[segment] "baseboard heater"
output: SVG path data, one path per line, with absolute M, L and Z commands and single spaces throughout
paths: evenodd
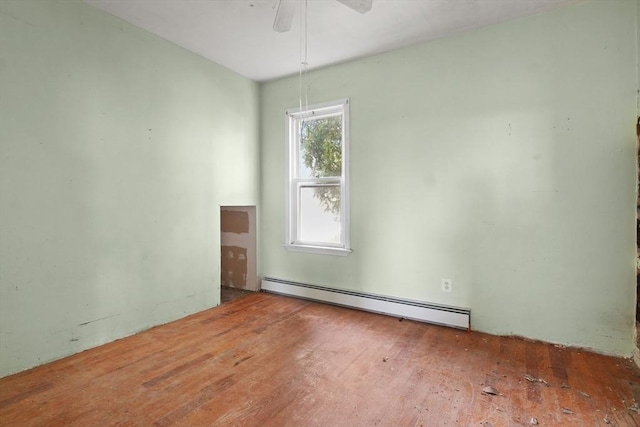
M 264 278 L 261 282 L 261 287 L 263 291 L 311 300 L 404 318 L 463 329 L 470 330 L 470 309 L 434 304 L 367 293 L 337 289 L 288 281 L 274 278 Z

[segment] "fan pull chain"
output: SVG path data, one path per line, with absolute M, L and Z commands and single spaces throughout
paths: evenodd
M 302 110 L 303 86 L 304 88 L 305 110 L 308 110 L 308 88 L 306 83 L 307 79 L 308 55 L 308 32 L 307 28 L 308 14 L 308 0 L 301 0 L 303 10 L 300 16 L 300 49 L 299 54 L 300 58 L 299 81 L 299 106 L 301 112 Z

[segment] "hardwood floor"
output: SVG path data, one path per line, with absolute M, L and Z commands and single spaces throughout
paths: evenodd
M 638 370 L 631 361 L 522 340 L 467 332 L 264 293 L 256 293 L 221 306 L 61 360 L 0 380 L 0 424 L 4 426 L 235 426 L 529 426 L 534 416 L 540 425 L 569 426 L 640 426 L 640 379 Z M 499 395 L 482 393 L 488 387 Z
M 241 289 L 225 286 L 221 286 L 220 295 L 220 301 L 222 305 L 227 303 L 251 294 L 253 291 Z

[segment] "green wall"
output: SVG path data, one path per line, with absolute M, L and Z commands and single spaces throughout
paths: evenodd
M 261 85 L 262 182 L 261 274 L 267 276 L 472 308 L 472 329 L 497 334 L 513 334 L 625 356 L 632 355 L 635 294 L 635 135 L 638 45 L 636 36 L 638 4 L 635 0 L 591 2 L 308 73 L 309 103 L 351 97 L 351 237 L 353 253 L 345 258 L 290 252 L 284 249 L 285 165 L 284 111 L 299 104 L 297 76 Z M 452 278 L 454 291 L 447 295 L 440 290 L 440 278 Z M 308 58 L 313 65 L 313 49 Z
M 219 205 L 260 205 L 260 275 L 472 308 L 472 328 L 498 334 L 514 334 L 626 356 L 632 353 L 635 294 L 635 126 L 638 82 L 637 0 L 594 1 L 309 73 L 309 103 L 351 97 L 351 256 L 337 257 L 288 252 L 284 248 L 284 110 L 298 105 L 298 80 L 294 77 L 259 85 L 79 1 L 0 1 L 0 377 L 219 304 Z M 440 292 L 440 278 L 453 278 L 452 294 Z
M 0 377 L 219 304 L 219 205 L 257 204 L 258 198 L 258 85 L 234 73 L 79 1 L 0 1 Z

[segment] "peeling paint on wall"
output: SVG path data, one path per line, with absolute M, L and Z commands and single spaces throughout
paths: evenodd
M 256 245 L 255 206 L 250 206 L 221 207 L 220 216 L 221 242 L 221 262 L 220 266 L 221 276 L 221 285 L 254 291 L 258 291 Z
M 221 273 L 222 271 L 221 282 L 222 285 L 240 288 L 245 288 L 247 281 L 247 248 L 243 248 L 238 246 L 221 246 Z

